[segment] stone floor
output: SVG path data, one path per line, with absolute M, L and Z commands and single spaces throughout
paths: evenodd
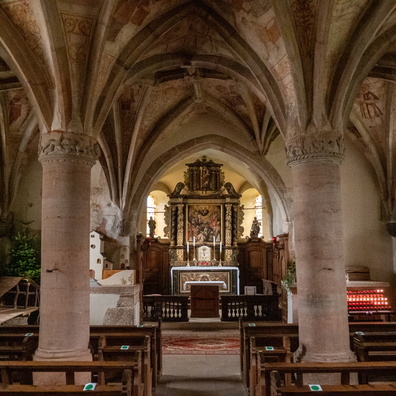
M 163 355 L 163 372 L 156 390 L 155 396 L 248 396 L 243 384 L 240 371 L 240 359 L 239 355 Z M 179 329 L 174 327 L 170 329 L 163 328 L 163 334 L 196 335 L 200 332 L 200 336 L 212 336 L 221 334 L 225 336 L 230 335 L 234 336 L 238 335 L 237 324 L 234 324 L 232 329 L 228 326 L 220 325 L 216 328 L 210 323 L 200 320 L 199 323 L 190 323 L 188 327 L 178 325 Z
M 160 379 L 155 395 L 158 396 L 247 396 L 247 394 L 240 375 L 240 362 L 239 355 L 163 355 L 163 374 Z

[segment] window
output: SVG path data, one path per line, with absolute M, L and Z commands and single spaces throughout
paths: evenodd
M 260 231 L 258 236 L 261 237 L 263 234 L 263 228 L 262 217 L 263 219 L 262 212 L 262 196 L 260 195 L 256 197 L 255 202 L 255 216 L 259 222 L 260 226 Z
M 155 220 L 156 203 L 154 198 L 150 195 L 147 198 L 147 214 L 146 231 L 146 235 L 149 236 L 150 234 L 149 226 L 148 225 L 148 221 L 150 220 L 150 216 L 151 217 Z

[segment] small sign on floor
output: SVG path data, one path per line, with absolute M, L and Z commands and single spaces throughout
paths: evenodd
M 97 384 L 95 383 L 89 383 L 85 384 L 85 385 L 83 389 L 83 391 L 91 391 L 95 390 Z
M 323 391 L 323 390 L 320 385 L 316 384 L 309 384 L 309 387 L 311 391 Z

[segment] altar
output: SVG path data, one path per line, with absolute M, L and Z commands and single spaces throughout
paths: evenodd
M 173 296 L 174 295 L 190 294 L 192 285 L 218 285 L 220 294 L 235 294 L 239 295 L 239 268 L 232 266 L 176 266 L 171 268 L 171 288 Z

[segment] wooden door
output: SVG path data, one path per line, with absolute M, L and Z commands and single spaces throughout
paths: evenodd
M 143 295 L 152 294 L 156 294 L 167 295 L 171 294 L 170 289 L 170 276 L 169 253 L 169 244 L 164 244 L 154 240 L 148 245 L 146 250 L 143 251 L 143 261 L 142 265 L 143 269 Z

